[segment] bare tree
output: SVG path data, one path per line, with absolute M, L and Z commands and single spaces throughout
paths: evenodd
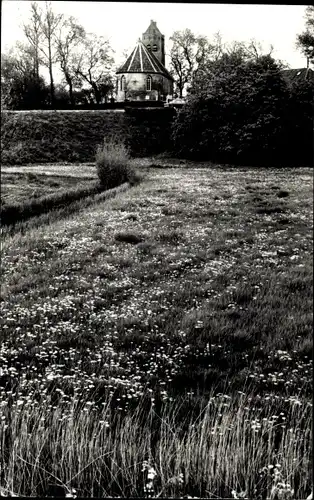
M 80 52 L 76 59 L 76 74 L 80 77 L 92 87 L 93 93 L 97 104 L 101 103 L 103 85 L 108 83 L 109 76 L 111 76 L 112 66 L 114 61 L 112 55 L 112 50 L 107 39 L 101 36 L 100 37 L 94 34 L 87 34 L 82 41 Z
M 45 10 L 42 16 L 41 21 L 41 26 L 45 42 L 45 46 L 44 44 L 40 46 L 41 51 L 44 57 L 45 64 L 48 67 L 50 80 L 50 90 L 51 104 L 54 108 L 55 95 L 53 75 L 53 64 L 56 60 L 56 55 L 54 52 L 55 39 L 56 31 L 58 27 L 63 19 L 63 14 L 56 14 L 52 11 L 51 2 L 45 2 Z
M 170 60 L 171 72 L 175 79 L 176 84 L 179 91 L 180 97 L 182 97 L 183 90 L 186 84 L 190 84 L 197 73 L 202 67 L 213 52 L 215 48 L 204 35 L 195 36 L 189 28 L 182 31 L 175 31 L 170 39 L 172 40 L 173 44 L 170 53 Z
M 57 60 L 58 60 L 66 82 L 69 88 L 69 94 L 71 105 L 74 105 L 74 101 L 73 90 L 75 86 L 81 87 L 82 78 L 78 73 L 79 69 L 77 65 L 79 59 L 78 55 L 80 47 L 82 47 L 86 34 L 84 28 L 76 22 L 75 18 L 71 17 L 63 20 L 59 27 L 56 34 L 56 40 Z
M 42 14 L 37 3 L 32 1 L 31 6 L 31 15 L 28 24 L 23 24 L 23 30 L 28 42 L 28 54 L 33 58 L 34 64 L 34 73 L 37 78 L 39 77 L 40 55 L 40 46 L 43 38 L 42 27 L 41 25 L 42 21 Z

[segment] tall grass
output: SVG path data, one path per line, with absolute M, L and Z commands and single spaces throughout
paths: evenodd
M 106 497 L 110 495 L 133 496 L 176 496 L 193 495 L 214 498 L 230 498 L 232 492 L 244 492 L 251 498 L 270 498 L 275 487 L 287 494 L 278 498 L 292 498 L 292 489 L 296 494 L 295 498 L 306 498 L 310 491 L 311 483 L 311 463 L 305 451 L 311 447 L 310 426 L 312 408 L 291 402 L 286 416 L 290 426 L 282 425 L 275 399 L 261 402 L 261 408 L 252 405 L 249 395 L 240 395 L 236 400 L 222 394 L 208 399 L 197 418 L 187 414 L 185 419 L 179 418 L 180 409 L 184 401 L 165 402 L 159 414 L 155 411 L 153 400 L 142 399 L 135 410 L 124 415 L 112 410 L 109 397 L 98 412 L 89 411 L 88 401 L 73 401 L 67 412 L 62 412 L 62 405 L 54 406 L 48 401 L 42 401 L 39 407 L 34 408 L 30 401 L 4 408 L 1 424 L 1 448 L 2 488 L 20 495 L 42 495 L 48 493 L 54 494 L 58 488 L 70 495 Z M 147 413 L 147 400 L 150 407 Z
M 128 182 L 134 183 L 137 178 L 131 164 L 130 154 L 128 149 L 123 142 L 115 140 L 108 140 L 105 138 L 102 146 L 99 146 L 96 155 L 96 168 L 100 183 L 103 188 L 108 189 L 115 187 L 123 183 Z

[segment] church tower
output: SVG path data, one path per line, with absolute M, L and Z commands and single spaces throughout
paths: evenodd
M 165 48 L 164 35 L 162 35 L 157 26 L 155 21 L 151 20 L 150 25 L 146 31 L 142 36 L 142 42 L 150 52 L 151 51 L 162 64 L 165 67 Z

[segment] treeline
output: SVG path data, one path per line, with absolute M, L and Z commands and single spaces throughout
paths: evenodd
M 54 13 L 49 2 L 32 2 L 30 10 L 30 19 L 23 25 L 24 41 L 16 43 L 15 47 L 1 56 L 1 104 L 3 108 L 12 109 L 35 109 L 65 107 L 69 104 L 72 108 L 77 104 L 97 104 L 108 101 L 112 96 L 114 87 L 113 52 L 108 41 L 103 37 L 85 31 L 84 27 L 80 25 L 74 17 Z M 56 69 L 62 74 L 62 83 L 55 84 Z M 48 85 L 42 75 L 43 68 L 48 69 L 49 79 Z
M 307 69 L 303 71 L 289 73 L 280 61 L 276 61 L 272 56 L 272 47 L 269 53 L 263 53 L 260 45 L 254 41 L 249 44 L 235 42 L 231 47 L 223 44 L 219 33 L 214 39 L 214 43 L 209 43 L 205 37 L 195 37 L 189 30 L 174 33 L 174 45 L 171 52 L 172 62 L 181 72 L 179 89 L 186 83 L 189 88 L 187 102 L 174 121 L 172 138 L 175 155 L 193 159 L 235 164 L 298 165 L 313 165 L 314 74 L 310 67 L 314 62 L 314 6 L 306 8 L 306 30 L 297 37 L 296 44 L 307 59 Z M 188 56 L 185 62 L 184 55 Z
M 299 80 L 291 81 L 286 78 L 281 66 L 269 55 L 257 55 L 253 57 L 241 47 L 230 53 L 225 53 L 218 59 L 203 67 L 194 80 L 186 104 L 177 116 L 173 125 L 173 139 L 175 152 L 179 156 L 200 160 L 210 160 L 216 162 L 250 164 L 254 163 L 271 165 L 292 164 L 313 164 L 313 113 L 314 85 L 313 80 Z

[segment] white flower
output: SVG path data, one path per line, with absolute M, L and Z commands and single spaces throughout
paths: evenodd
M 147 478 L 150 480 L 154 480 L 154 479 L 157 474 L 157 473 L 153 467 L 151 467 L 148 469 L 148 473 Z

